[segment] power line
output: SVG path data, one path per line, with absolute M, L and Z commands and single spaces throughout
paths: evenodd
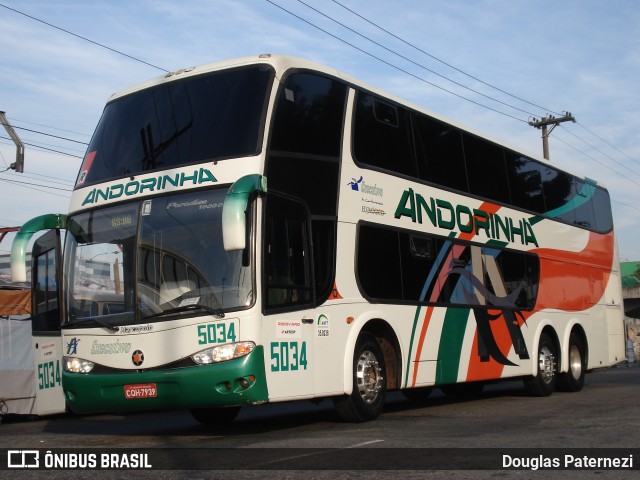
M 36 180 L 42 180 L 35 177 L 43 177 L 47 179 L 50 183 L 60 185 L 69 186 L 73 186 L 74 182 L 70 180 L 39 174 L 32 174 L 34 173 L 28 174 L 23 173 L 19 174 L 20 178 L 26 178 Z M 18 175 L 14 173 L 10 173 L 10 175 Z M 4 172 L 0 172 L 0 174 L 7 172 L 5 170 Z
M 635 206 L 616 200 L 615 201 L 612 197 L 610 202 L 619 204 L 634 210 L 640 211 L 640 207 Z
M 26 182 L 17 182 L 4 179 L 0 178 L 0 181 L 2 181 L 10 183 L 15 185 L 16 186 L 25 188 L 43 193 L 44 193 L 68 199 L 70 197 L 67 195 L 62 195 L 44 190 L 40 190 L 40 189 L 20 184 Z
M 270 0 L 268 2 L 302 21 L 361 52 L 386 64 L 402 72 L 453 95 L 495 112 L 517 120 L 522 120 L 450 91 L 438 85 L 432 83 L 382 59 L 352 44 L 305 19 Z M 477 91 L 438 73 L 412 60 L 401 54 L 358 32 L 354 29 L 309 5 L 301 0 L 297 1 L 303 5 L 344 28 L 393 54 L 442 78 L 466 89 L 509 107 L 525 113 L 530 113 Z M 545 108 L 506 91 L 465 72 L 425 51 L 387 30 L 335 0 L 333 2 L 370 24 L 409 46 L 451 68 L 487 86 L 518 100 L 538 108 L 554 113 L 553 110 Z M 636 172 L 572 132 L 568 132 L 597 152 L 635 174 L 640 175 Z M 587 128 L 580 124 L 583 128 L 608 145 L 621 153 L 634 162 L 640 163 Z M 586 154 L 567 142 L 563 142 L 582 154 L 620 175 L 622 174 L 591 156 Z M 631 181 L 637 183 L 627 177 L 623 177 Z
M 39 149 L 49 151 L 63 155 L 81 159 L 84 157 L 76 155 L 45 147 L 40 146 L 35 144 L 24 142 L 22 142 L 26 145 Z M 10 138 L 6 137 L 0 135 L 0 138 L 6 140 Z
M 555 138 L 566 145 L 572 148 L 582 155 L 596 162 L 611 171 L 621 176 L 631 182 L 639 186 L 640 186 L 640 183 L 622 174 L 622 173 L 597 159 L 594 157 L 582 151 L 570 143 L 564 140 L 556 135 Z
M 0 3 L 0 7 L 7 9 L 48 26 L 86 41 L 93 44 L 141 63 L 164 72 L 168 72 L 168 70 L 162 68 L 140 59 L 90 39 L 42 20 Z
M 577 124 L 589 133 L 607 145 L 620 153 L 635 163 L 640 164 L 640 161 L 637 160 L 630 156 L 626 153 L 603 138 L 585 126 L 579 122 L 577 122 Z
M 38 141 L 36 142 L 32 142 L 36 145 L 43 148 L 46 147 L 59 148 L 63 148 L 65 151 L 76 152 L 80 154 L 84 154 L 86 152 L 86 148 L 76 148 L 64 146 L 58 145 L 60 144 L 41 142 L 43 141 Z M 25 141 L 31 140 L 29 139 L 25 139 Z
M 368 52 L 356 46 L 295 14 L 270 0 L 266 1 L 313 27 L 349 46 L 391 67 L 445 92 L 494 112 L 516 120 L 524 122 L 523 120 L 458 94 L 411 73 L 406 70 Z M 478 78 L 420 48 L 377 24 L 337 1 L 331 0 L 336 4 L 371 25 L 423 54 L 472 79 L 497 91 L 537 108 L 556 113 L 549 109 L 545 108 L 508 92 Z M 302 1 L 298 0 L 302 4 L 358 35 L 394 54 L 424 69 L 461 87 L 509 107 L 527 113 L 523 110 L 477 91 L 460 83 L 450 79 L 386 47 L 312 7 Z M 167 70 L 135 57 L 37 18 L 2 4 L 0 4 L 4 8 L 38 22 L 106 49 L 164 72 Z M 586 126 L 578 124 L 591 134 L 636 163 L 640 163 L 590 130 Z M 580 137 L 570 132 L 574 136 L 592 148 L 621 166 L 637 174 L 637 173 L 601 151 Z M 22 127 L 15 127 L 32 132 L 86 145 L 87 143 Z M 83 157 L 32 144 L 27 144 L 33 147 L 81 159 Z M 612 169 L 596 159 L 582 152 L 566 142 L 562 142 L 570 146 L 579 152 L 606 167 Z M 81 135 L 88 135 L 50 127 L 46 127 Z M 45 125 L 33 124 L 40 126 Z
M 0 178 L 0 181 L 2 181 L 19 184 L 29 185 L 56 190 L 71 192 L 73 191 L 72 189 L 68 189 L 39 184 L 32 183 L 15 180 L 12 179 Z
M 603 152 L 599 149 L 587 141 L 576 134 L 568 130 L 566 130 L 569 134 L 581 141 L 591 148 L 597 151 L 602 155 L 609 159 L 621 167 L 627 170 L 636 175 L 640 175 L 640 173 L 638 173 L 609 155 Z
M 54 130 L 56 130 L 68 133 L 72 133 L 78 135 L 89 137 L 91 137 L 91 135 L 90 134 L 82 133 L 70 130 L 63 129 L 56 127 L 41 124 L 22 120 L 14 119 L 16 118 L 11 117 L 12 124 L 14 122 L 29 124 Z
M 513 98 L 542 110 L 559 115 L 561 114 L 533 103 L 482 80 L 445 61 L 422 49 L 402 38 L 387 30 L 336 0 L 331 0 L 336 4 L 378 29 L 425 55 L 462 74 L 476 81 L 497 91 Z
M 527 121 L 488 106 L 469 98 L 454 92 L 427 80 L 373 54 L 357 46 L 322 28 L 279 5 L 270 0 L 265 0 L 269 3 L 307 24 L 319 30 L 337 40 L 386 65 L 410 76 L 420 81 L 464 100 L 494 112 L 512 119 L 525 123 L 527 123 Z
M 13 128 L 19 129 L 30 132 L 55 138 L 67 141 L 81 144 L 86 145 L 90 145 L 86 142 L 84 142 L 64 137 L 46 133 L 31 129 L 26 128 L 24 127 L 20 127 L 14 126 Z
M 65 184 L 72 186 L 75 184 L 75 181 L 58 177 L 35 173 L 31 173 L 30 175 L 38 177 L 42 177 L 48 179 L 56 180 L 60 180 L 62 182 L 54 182 L 52 183 Z M 31 178 L 31 176 L 27 176 L 27 178 Z
M 300 3 L 319 14 L 366 40 L 412 64 L 460 87 L 470 91 L 476 94 L 530 116 L 534 116 L 537 115 L 490 96 L 454 80 L 431 69 L 393 50 L 365 35 L 324 13 L 320 11 L 301 0 L 296 0 Z

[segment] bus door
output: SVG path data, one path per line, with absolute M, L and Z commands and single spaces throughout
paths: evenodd
M 48 232 L 35 241 L 32 251 L 32 342 L 34 357 L 36 388 L 36 398 L 35 409 L 37 415 L 45 415 L 61 413 L 65 413 L 65 403 L 62 385 L 62 363 L 63 349 L 61 331 L 61 279 L 62 263 L 60 230 L 55 229 Z
M 314 394 L 314 349 L 315 318 L 309 211 L 304 203 L 291 198 L 270 193 L 267 198 L 265 225 L 264 260 L 264 334 L 265 362 L 270 400 L 284 400 L 308 397 Z

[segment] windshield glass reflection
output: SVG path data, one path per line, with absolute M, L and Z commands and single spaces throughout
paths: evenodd
M 242 251 L 226 252 L 222 244 L 222 208 L 225 190 L 210 190 L 155 198 L 120 206 L 80 214 L 73 217 L 67 241 L 65 258 L 67 322 L 76 322 L 99 317 L 104 321 L 120 324 L 179 316 L 209 314 L 223 316 L 225 311 L 241 309 L 252 305 L 253 299 L 251 268 L 243 265 Z

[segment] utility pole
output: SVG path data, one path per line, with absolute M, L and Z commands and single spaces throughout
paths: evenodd
M 24 159 L 24 146 L 22 142 L 18 136 L 15 132 L 13 128 L 9 123 L 5 115 L 5 112 L 0 111 L 0 122 L 4 127 L 10 137 L 16 146 L 16 162 L 11 164 L 9 167 L 19 173 L 23 173 Z
M 540 119 L 533 118 L 529 123 L 529 125 L 542 130 L 543 150 L 543 155 L 545 159 L 549 160 L 549 150 L 548 137 L 556 126 L 562 122 L 571 121 L 575 123 L 576 121 L 570 112 L 562 112 L 565 114 L 561 117 L 557 118 L 551 115 Z M 551 125 L 550 129 L 546 128 Z

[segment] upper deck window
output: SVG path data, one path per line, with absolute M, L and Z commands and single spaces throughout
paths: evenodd
M 257 154 L 260 150 L 267 101 L 273 75 L 270 67 L 259 65 L 250 67 L 221 71 L 166 83 L 119 98 L 107 105 L 90 144 L 76 184 L 76 188 L 126 176 L 195 163 Z

